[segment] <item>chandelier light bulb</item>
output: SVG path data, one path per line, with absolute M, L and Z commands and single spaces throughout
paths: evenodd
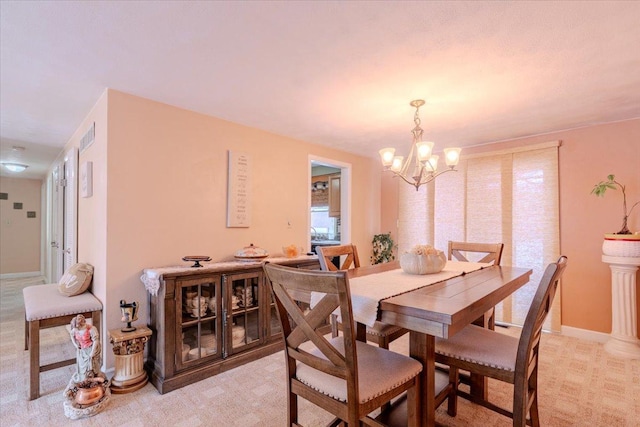
M 424 162 L 428 159 L 430 158 L 431 154 L 434 144 L 433 142 L 422 141 L 416 143 L 417 154 L 419 162 Z
M 379 152 L 383 166 L 387 168 L 391 166 L 393 162 L 394 158 L 395 150 L 394 148 L 386 148 L 379 150 Z
M 391 166 L 391 170 L 395 172 L 399 172 L 401 170 L 403 165 L 403 161 L 404 157 L 402 156 L 395 156 L 393 159 L 393 161 Z
M 453 167 L 457 165 L 459 161 L 459 157 L 461 149 L 459 148 L 446 148 L 442 151 L 444 151 L 446 164 L 450 167 Z
M 427 163 L 428 163 L 428 168 L 427 172 L 436 172 L 437 170 L 438 163 L 439 157 L 438 155 L 432 155 L 429 159 Z

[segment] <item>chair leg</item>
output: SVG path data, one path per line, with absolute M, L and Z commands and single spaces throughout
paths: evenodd
M 495 332 L 495 308 L 492 308 L 490 311 L 491 313 L 488 320 L 488 325 L 487 325 L 490 330 L 494 330 Z
M 538 408 L 537 395 L 537 365 L 529 378 L 529 389 L 532 396 L 531 400 L 527 395 L 527 400 L 531 402 L 529 409 L 529 414 L 531 422 L 532 427 L 539 427 L 540 425 Z M 527 412 L 525 409 L 525 418 Z
M 338 327 L 337 316 L 333 314 L 332 313 L 330 318 L 331 328 L 332 338 L 334 338 L 338 336 Z
M 379 347 L 383 348 L 388 350 L 390 345 L 389 337 L 388 336 L 384 336 L 384 337 L 379 338 Z
M 100 334 L 101 332 L 101 328 L 100 330 L 101 324 L 100 325 L 101 317 L 101 311 L 94 311 L 91 313 L 92 321 L 92 325 L 96 327 L 99 332 Z
M 296 394 L 289 392 L 288 406 L 289 412 L 288 416 L 289 420 L 288 426 L 298 426 L 298 402 L 297 398 L 298 398 Z
M 416 379 L 415 385 L 407 390 L 407 427 L 418 427 L 417 420 L 417 416 L 419 408 L 418 394 L 418 382 Z
M 374 339 L 377 345 L 381 348 L 386 349 L 388 350 L 390 345 L 388 336 L 374 336 Z M 381 407 L 381 411 L 384 412 L 388 411 L 391 409 L 391 405 L 389 401 L 388 403 L 383 404 Z
M 29 332 L 28 330 L 29 341 L 28 345 L 29 349 L 30 366 L 29 370 L 30 374 L 29 391 L 29 400 L 33 400 L 39 398 L 39 384 L 40 362 L 39 351 L 40 353 L 39 340 L 39 320 L 34 320 L 29 322 Z
M 532 427 L 539 427 L 540 425 L 538 408 L 537 401 L 537 391 L 534 391 L 534 394 L 531 407 L 530 410 L 530 418 Z
M 459 381 L 459 372 L 458 368 L 454 367 L 449 367 L 449 380 L 451 387 L 448 397 L 448 405 L 447 412 L 449 416 L 454 417 L 457 415 L 457 393 Z
M 28 339 L 29 341 L 29 322 L 28 322 L 25 317 L 24 330 L 24 350 L 28 350 L 29 348 Z

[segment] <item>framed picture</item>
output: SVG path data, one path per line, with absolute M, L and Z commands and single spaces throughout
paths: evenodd
M 251 159 L 248 153 L 229 151 L 228 164 L 227 227 L 249 227 L 251 224 Z
M 87 198 L 92 196 L 92 161 L 87 161 L 82 163 L 80 167 L 80 189 L 81 197 Z

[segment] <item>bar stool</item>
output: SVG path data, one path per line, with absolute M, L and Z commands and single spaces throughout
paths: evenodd
M 29 401 L 39 398 L 39 381 L 40 373 L 72 364 L 76 362 L 75 358 L 65 360 L 40 366 L 40 330 L 69 324 L 72 318 L 79 314 L 91 319 L 94 326 L 99 330 L 102 310 L 102 304 L 93 294 L 87 292 L 71 297 L 60 295 L 57 282 L 52 284 L 36 285 L 23 288 L 23 294 L 25 306 L 25 350 L 29 350 L 30 364 Z

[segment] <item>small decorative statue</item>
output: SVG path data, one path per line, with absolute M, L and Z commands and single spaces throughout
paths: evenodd
M 74 382 L 80 382 L 90 378 L 99 376 L 102 363 L 101 346 L 98 330 L 92 325 L 87 325 L 86 318 L 82 315 L 77 315 L 71 322 L 71 340 L 76 348 L 77 369 L 72 379 Z
M 70 338 L 76 349 L 76 371 L 73 375 L 64 393 L 65 399 L 64 404 L 65 414 L 68 418 L 75 419 L 91 416 L 101 411 L 106 405 L 110 396 L 109 383 L 105 375 L 101 370 L 102 360 L 101 345 L 97 328 L 87 323 L 85 317 L 80 314 L 71 320 Z

